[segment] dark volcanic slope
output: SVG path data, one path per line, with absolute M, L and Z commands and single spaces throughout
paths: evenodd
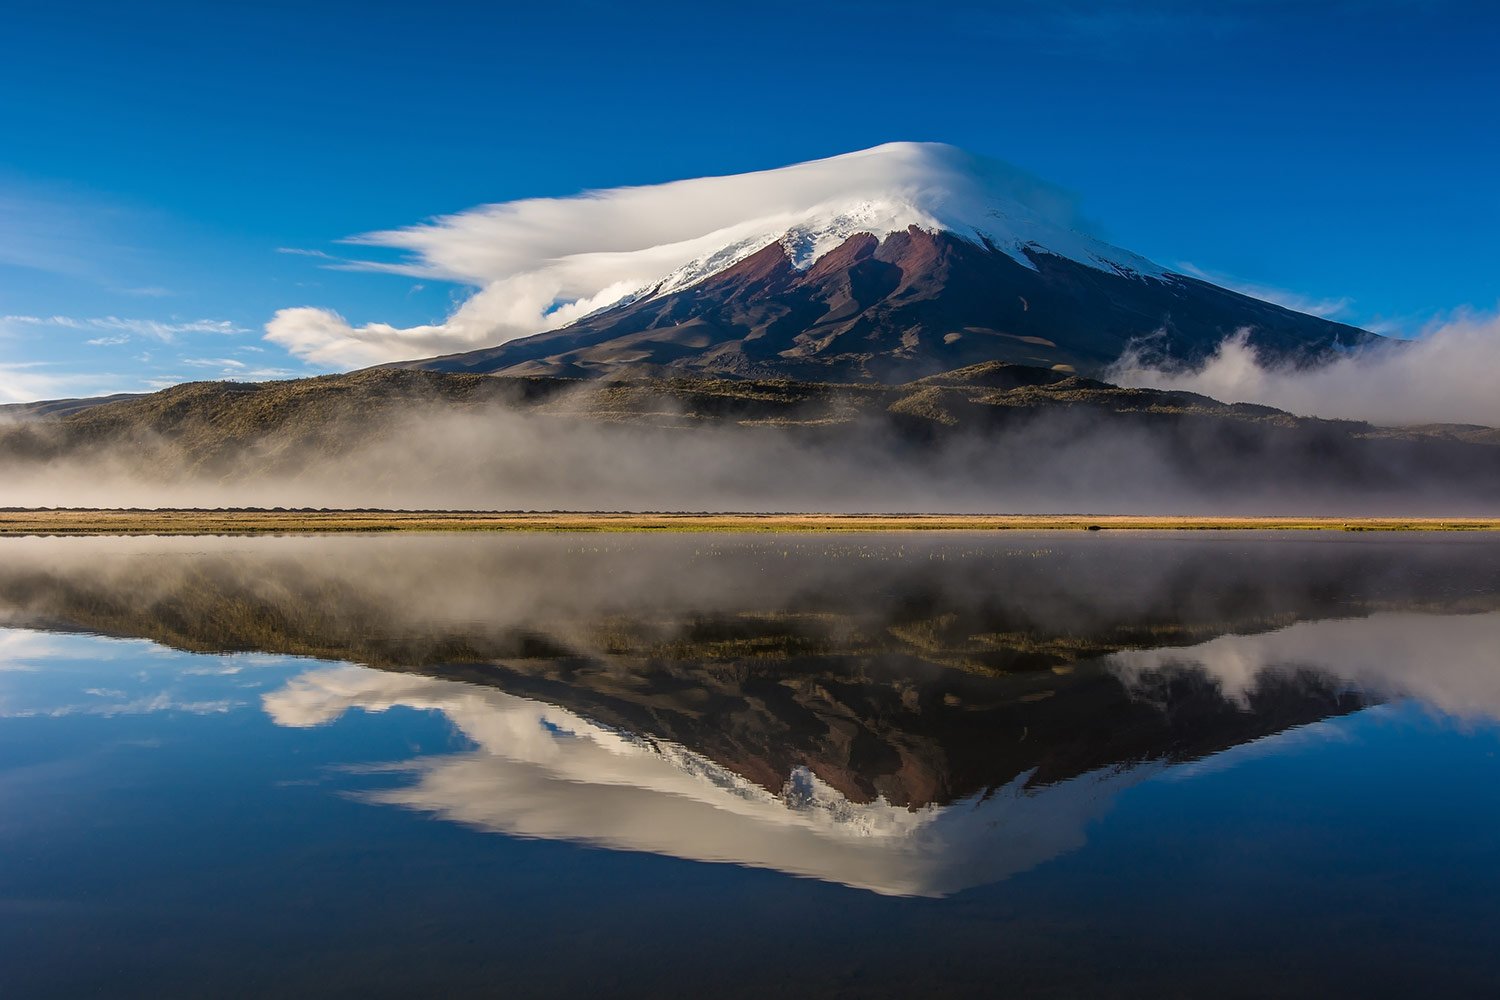
M 914 228 L 879 241 L 871 234 L 856 235 L 803 272 L 795 269 L 779 242 L 695 286 L 611 309 L 561 329 L 488 349 L 399 365 L 436 371 L 589 377 L 626 368 L 761 378 L 896 383 L 988 360 L 1096 374 L 1118 359 L 1130 341 L 1152 337 L 1153 347 L 1180 359 L 1201 358 L 1235 330 L 1249 328 L 1252 345 L 1276 357 L 1296 359 L 1377 339 L 1365 331 L 1299 313 L 1183 276 L 1160 280 L 1099 270 L 1046 253 L 1033 254 L 1034 270 L 987 246 Z

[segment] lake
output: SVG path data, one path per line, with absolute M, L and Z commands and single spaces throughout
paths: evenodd
M 1202 532 L 900 534 L 415 534 L 338 536 L 0 539 L 0 992 L 7 996 L 1130 996 L 1496 996 L 1500 986 L 1494 905 L 1500 885 L 1500 536 L 1483 533 Z

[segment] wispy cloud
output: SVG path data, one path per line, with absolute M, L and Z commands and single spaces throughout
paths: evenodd
M 179 363 L 193 367 L 206 368 L 243 369 L 247 367 L 246 363 L 240 360 L 231 358 L 179 358 Z
M 95 261 L 101 242 L 98 234 L 80 220 L 76 207 L 55 201 L 36 191 L 24 191 L 16 193 L 0 192 L 0 265 L 98 281 L 99 269 Z
M 101 700 L 40 708 L 0 710 L 0 718 L 59 718 L 71 716 L 90 716 L 111 717 L 172 712 L 198 715 L 225 714 L 245 703 L 226 699 L 195 701 L 178 700 L 167 691 L 128 700 L 108 700 L 105 696 L 112 693 L 96 689 L 83 692 Z
M 321 250 L 290 247 L 277 247 L 276 252 L 280 254 L 310 257 L 315 258 L 329 260 L 342 260 L 342 258 L 335 257 Z
M 153 351 L 125 351 L 133 362 L 147 368 L 133 373 L 67 371 L 88 356 L 83 348 L 110 349 L 137 342 L 183 346 L 201 337 L 215 338 L 252 332 L 226 319 L 144 319 L 113 316 L 91 317 L 16 315 L 0 316 L 0 335 L 20 339 L 45 335 L 66 347 L 69 361 L 33 361 L 0 363 L 0 404 L 103 394 L 143 388 L 159 389 L 180 383 L 184 376 L 162 370 Z M 295 373 L 267 363 L 266 357 L 249 360 L 217 353 L 233 345 L 227 343 L 208 354 L 161 360 L 179 371 L 211 371 L 207 377 L 231 379 L 281 379 Z M 206 342 L 198 339 L 197 346 L 206 347 Z
M 246 361 L 229 357 L 178 357 L 178 363 L 191 368 L 216 370 L 220 377 L 228 379 L 243 380 L 260 380 L 286 378 L 308 373 L 279 367 L 265 366 L 252 367 Z
M 91 192 L 78 190 L 65 185 L 26 182 L 0 177 L 0 266 L 59 276 L 121 294 L 158 297 L 169 292 L 153 280 L 162 265 L 138 239 L 145 232 L 159 233 L 163 222 L 152 211 L 105 200 Z
M 113 334 L 113 338 L 139 336 L 167 343 L 175 342 L 181 336 L 195 334 L 233 335 L 252 332 L 228 320 L 217 319 L 165 320 L 123 318 L 115 316 L 93 317 L 7 315 L 0 317 L 0 323 L 5 325 L 96 333 Z M 125 340 L 109 338 L 108 343 L 123 343 Z
M 1347 297 L 1316 297 L 1267 285 L 1243 281 L 1226 274 L 1204 270 L 1189 262 L 1181 262 L 1177 267 L 1181 273 L 1251 297 L 1274 303 L 1296 311 L 1324 318 L 1338 318 L 1347 314 L 1353 301 Z

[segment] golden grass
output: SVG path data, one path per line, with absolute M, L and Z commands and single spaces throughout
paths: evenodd
M 1335 530 L 1358 531 L 1453 531 L 1500 530 L 1500 518 L 1393 518 L 1164 516 L 1126 515 L 771 514 L 565 513 L 252 510 L 59 510 L 0 510 L 0 535 L 168 535 L 423 531 L 714 532 L 842 532 L 934 530 L 962 531 L 1035 530 Z

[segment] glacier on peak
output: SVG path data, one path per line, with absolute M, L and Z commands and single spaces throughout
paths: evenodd
M 701 179 L 731 188 L 748 178 L 784 179 L 788 192 L 824 193 L 843 178 L 847 188 L 827 200 L 797 210 L 744 219 L 687 242 L 718 244 L 625 299 L 675 292 L 726 269 L 779 241 L 796 269 L 805 269 L 856 234 L 868 233 L 881 238 L 914 227 L 930 232 L 945 232 L 1001 251 L 1021 265 L 1035 270 L 1032 254 L 1049 254 L 1126 276 L 1165 278 L 1171 273 L 1150 260 L 1091 237 L 1078 228 L 1069 197 L 1003 163 L 939 143 L 892 143 L 862 151 L 763 172 Z

